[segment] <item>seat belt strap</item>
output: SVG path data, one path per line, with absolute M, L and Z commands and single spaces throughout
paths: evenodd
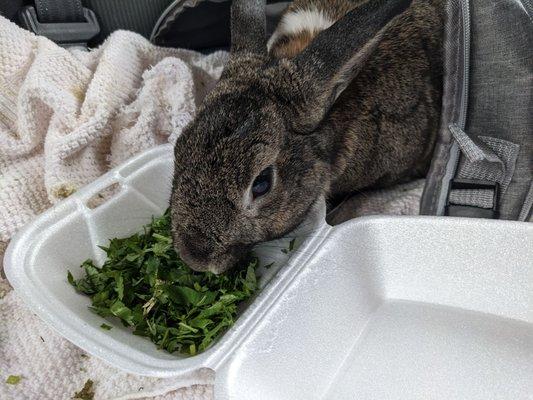
M 80 22 L 84 21 L 83 7 L 82 6 L 81 0 L 35 0 L 35 8 L 38 20 L 42 23 Z
M 19 17 L 22 26 L 38 35 L 44 36 L 64 47 L 79 46 L 86 47 L 89 40 L 97 35 L 101 31 L 95 14 L 88 8 L 82 7 L 81 0 L 35 0 L 35 6 L 31 5 L 25 7 L 20 10 Z
M 139 33 L 145 37 L 149 38 L 155 24 L 160 17 L 171 2 L 171 0 L 84 0 L 83 4 L 95 12 L 98 17 L 101 28 L 101 39 L 105 39 L 110 33 L 118 29 L 130 30 Z M 182 6 L 184 7 L 191 7 L 190 2 Z M 204 23 L 199 19 L 200 24 Z M 184 0 L 180 0 L 182 4 Z M 198 1 L 193 4 L 199 3 Z

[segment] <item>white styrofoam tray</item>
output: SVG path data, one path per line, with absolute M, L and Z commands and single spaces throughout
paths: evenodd
M 3 261 L 8 279 L 32 310 L 62 335 L 91 354 L 129 372 L 160 377 L 178 376 L 203 367 L 216 370 L 216 398 L 265 400 L 290 399 L 533 399 L 533 224 L 515 222 L 426 217 L 365 217 L 333 227 L 321 222 L 302 233 L 303 242 L 289 259 L 282 253 L 265 247 L 257 250 L 266 263 L 275 260 L 278 268 L 262 270 L 261 291 L 246 309 L 233 328 L 204 353 L 189 358 L 158 351 L 148 339 L 133 335 L 118 322 L 110 331 L 101 330 L 101 318 L 88 310 L 89 298 L 76 293 L 66 280 L 67 268 L 78 278 L 83 272 L 76 266 L 89 257 L 101 262 L 104 255 L 96 245 L 107 243 L 108 238 L 130 235 L 167 207 L 172 169 L 172 147 L 162 146 L 140 155 L 86 187 L 35 220 L 12 240 Z M 121 188 L 113 198 L 94 209 L 86 206 L 89 199 L 115 182 Z

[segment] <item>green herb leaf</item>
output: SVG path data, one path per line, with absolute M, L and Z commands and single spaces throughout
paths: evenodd
M 104 323 L 103 322 L 100 326 L 102 329 L 107 330 L 111 330 L 112 328 L 113 327 Z
M 180 304 L 185 304 L 189 306 L 192 305 L 197 305 L 200 301 L 202 299 L 203 295 L 195 290 L 188 287 L 182 286 L 167 286 L 166 290 L 170 299 L 174 302 Z
M 6 378 L 6 383 L 12 385 L 16 385 L 21 382 L 22 377 L 17 375 L 9 375 L 7 379 Z
M 124 275 L 120 274 L 115 278 L 116 283 L 116 287 L 115 289 L 117 293 L 119 301 L 120 300 L 122 300 L 124 295 L 124 283 L 123 276 Z
M 131 325 L 133 324 L 133 317 L 131 309 L 126 306 L 119 300 L 118 300 L 113 303 L 109 309 L 112 314 L 120 318 L 127 323 Z
M 70 284 L 74 286 L 76 286 L 76 284 L 72 274 L 70 271 L 67 271 L 67 279 L 69 283 Z
M 294 238 L 290 241 L 288 250 L 291 251 L 293 251 L 295 243 L 295 240 L 297 239 Z
M 135 334 L 150 338 L 157 346 L 170 352 L 176 351 L 193 355 L 204 350 L 236 320 L 239 303 L 249 298 L 257 289 L 256 271 L 258 262 L 254 257 L 245 269 L 236 269 L 221 275 L 194 272 L 182 261 L 173 249 L 170 228 L 170 216 L 168 210 L 163 216 L 153 219 L 151 224 L 145 227 L 143 233 L 124 238 L 112 238 L 106 247 L 100 246 L 108 257 L 101 267 L 88 260 L 81 265 L 86 275 L 77 281 L 69 271 L 66 278 L 76 290 L 91 297 L 91 310 L 105 318 L 116 317 Z M 112 329 L 109 325 L 102 323 L 101 329 Z

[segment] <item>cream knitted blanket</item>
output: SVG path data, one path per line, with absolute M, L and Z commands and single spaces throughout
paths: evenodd
M 125 373 L 89 356 L 51 330 L 26 309 L 1 275 L 1 260 L 8 241 L 19 228 L 41 212 L 128 158 L 146 149 L 165 142 L 173 142 L 193 115 L 198 104 L 219 75 L 226 57 L 225 52 L 206 56 L 190 51 L 154 47 L 141 36 L 128 32 L 116 32 L 99 48 L 90 52 L 68 51 L 43 38 L 34 36 L 0 17 L 0 399 L 60 400 L 72 398 L 75 392 L 80 390 L 87 379 L 94 380 L 95 399 L 130 399 L 154 396 L 158 399 L 212 399 L 213 371 L 204 370 L 180 380 L 147 378 Z M 392 190 L 357 196 L 346 204 L 346 211 L 336 214 L 339 221 L 355 215 L 374 213 L 416 214 L 421 188 L 420 182 Z M 6 384 L 9 374 L 23 377 L 17 385 Z
M 196 107 L 220 74 L 227 55 L 221 52 L 206 56 L 190 51 L 155 47 L 139 35 L 129 32 L 116 32 L 99 48 L 91 52 L 77 51 L 70 52 L 41 37 L 37 37 L 0 17 L 0 261 L 9 240 L 18 229 L 41 212 L 133 155 L 156 145 L 174 141 L 194 114 Z M 23 306 L 1 275 L 0 265 L 0 399 L 70 399 L 90 377 L 95 383 L 96 399 L 135 398 L 166 393 L 180 387 L 212 382 L 210 371 L 202 371 L 187 379 L 176 381 L 138 377 L 115 370 L 97 359 L 86 357 L 80 350 L 51 331 Z M 194 386 L 172 394 L 175 399 L 210 399 L 211 386 Z M 7 375 L 19 375 L 23 378 L 18 385 L 6 385 Z
M 24 224 L 37 214 L 138 152 L 168 141 L 173 141 L 191 117 L 208 88 L 220 74 L 226 54 L 218 53 L 206 56 L 190 51 L 155 47 L 139 35 L 129 32 L 116 32 L 99 48 L 90 52 L 79 51 L 70 52 L 41 37 L 37 37 L 0 17 L 0 242 L 5 242 Z

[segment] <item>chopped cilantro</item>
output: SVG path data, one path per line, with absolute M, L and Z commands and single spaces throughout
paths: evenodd
M 271 263 L 270 263 L 264 266 L 265 269 L 267 269 L 271 268 L 274 264 L 273 262 Z
M 193 355 L 203 351 L 221 334 L 235 322 L 239 304 L 252 296 L 257 289 L 256 270 L 259 261 L 253 257 L 245 268 L 235 269 L 225 274 L 217 275 L 209 272 L 201 273 L 193 271 L 182 261 L 173 249 L 170 228 L 170 217 L 168 210 L 163 216 L 153 219 L 151 224 L 146 226 L 143 233 L 120 239 L 111 239 L 107 247 L 100 247 L 106 252 L 107 258 L 102 267 L 97 267 L 90 259 L 81 264 L 86 276 L 77 280 L 68 271 L 67 280 L 80 292 L 90 296 L 92 303 L 91 310 L 103 317 L 116 317 L 136 335 L 147 336 L 162 350 Z M 101 328 L 110 329 L 110 325 L 102 324 Z
M 296 239 L 294 238 L 289 242 L 289 246 L 290 247 L 281 249 L 281 252 L 285 254 L 289 254 L 288 253 L 294 250 L 295 242 Z
M 290 241 L 288 250 L 291 251 L 293 251 L 295 243 L 295 238 L 294 238 Z
M 21 382 L 22 377 L 17 375 L 9 375 L 7 379 L 6 378 L 6 383 L 12 385 L 16 385 Z

